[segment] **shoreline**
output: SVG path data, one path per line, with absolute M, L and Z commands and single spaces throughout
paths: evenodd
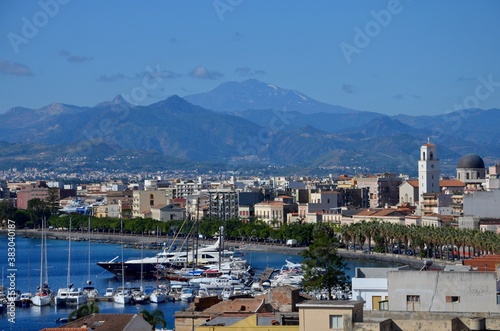
M 356 250 L 338 249 L 338 252 L 341 257 L 353 260 L 362 260 L 398 264 L 402 266 L 407 265 L 412 268 L 419 269 L 423 266 L 425 261 L 432 260 L 434 268 L 443 268 L 448 265 L 455 265 L 461 261 L 446 261 L 442 260 L 426 259 L 418 257 L 394 254 L 390 253 L 386 254 L 382 253 L 366 253 L 361 250 Z M 126 234 L 122 235 L 118 233 L 111 234 L 93 232 L 91 235 L 91 240 L 96 242 L 118 244 L 123 243 L 136 245 L 169 242 L 174 241 L 173 237 L 142 236 Z M 274 252 L 295 255 L 300 255 L 306 247 L 292 247 L 282 244 L 268 243 L 246 242 L 227 240 L 224 242 L 235 250 L 240 250 L 266 252 Z M 62 240 L 67 240 L 69 236 L 69 231 L 50 230 L 46 230 L 47 239 Z M 25 237 L 41 237 L 42 232 L 38 230 L 26 229 L 16 231 L 17 235 Z M 87 232 L 72 232 L 71 235 L 72 240 L 79 241 L 87 241 L 89 236 Z M 212 244 L 213 240 L 200 239 L 199 244 Z M 178 238 L 176 243 L 181 243 L 185 238 Z M 7 229 L 0 229 L 0 233 L 7 233 Z M 150 247 L 157 250 L 159 245 L 155 245 Z

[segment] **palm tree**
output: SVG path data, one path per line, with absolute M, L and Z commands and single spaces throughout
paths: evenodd
M 93 302 L 90 304 L 85 304 L 74 310 L 70 313 L 68 317 L 68 321 L 70 321 L 76 318 L 77 319 L 96 313 L 99 313 L 99 306 L 97 302 Z
M 145 321 L 152 325 L 153 329 L 158 325 L 159 325 L 163 328 L 164 328 L 168 325 L 167 324 L 165 320 L 164 314 L 161 310 L 157 309 L 151 312 L 145 309 L 140 311 Z
M 368 252 L 371 252 L 371 243 L 374 235 L 378 232 L 380 227 L 379 224 L 381 223 L 375 219 L 374 219 L 369 222 L 366 223 L 366 228 L 365 232 L 368 240 Z
M 342 224 L 339 229 L 339 232 L 341 236 L 342 242 L 343 242 L 346 249 L 348 250 L 349 248 L 349 242 L 351 239 L 351 235 L 349 229 L 350 226 L 346 224 Z

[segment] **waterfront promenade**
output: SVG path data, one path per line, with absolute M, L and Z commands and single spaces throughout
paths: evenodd
M 363 260 L 390 263 L 394 263 L 402 265 L 408 265 L 414 269 L 420 269 L 428 259 L 424 259 L 419 257 L 394 254 L 374 253 L 363 252 L 362 250 L 356 250 L 338 249 L 339 255 L 347 259 L 356 260 Z M 141 242 L 147 247 L 158 249 L 158 246 L 151 246 L 152 243 L 162 243 L 166 242 L 171 243 L 174 238 L 165 236 L 159 237 L 151 235 L 147 236 L 113 233 L 103 233 L 91 232 L 92 241 L 107 243 L 122 243 L 140 246 Z M 283 244 L 240 241 L 226 240 L 226 245 L 235 250 L 255 251 L 299 255 L 307 247 L 291 247 Z M 48 239 L 56 239 L 67 240 L 69 231 L 47 230 L 47 235 Z M 17 236 L 30 237 L 41 237 L 41 231 L 29 229 L 17 230 Z M 436 260 L 432 259 L 434 268 L 443 268 L 447 265 L 451 265 L 460 264 L 460 261 L 454 261 Z M 89 235 L 86 231 L 80 232 L 74 231 L 70 234 L 73 240 L 82 241 L 87 240 Z M 203 240 L 199 239 L 199 244 L 212 244 L 214 240 Z M 178 238 L 176 244 L 180 245 L 186 238 Z M 1 229 L 0 233 L 6 233 L 6 229 Z

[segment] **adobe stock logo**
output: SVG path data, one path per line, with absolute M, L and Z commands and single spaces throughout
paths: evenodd
M 244 1 L 242 0 L 214 0 L 212 4 L 221 22 L 224 21 L 224 16 L 226 12 L 231 12 Z
M 399 0 L 388 0 L 387 9 L 382 9 L 378 11 L 373 10 L 369 12 L 373 19 L 369 21 L 365 24 L 363 29 L 357 26 L 354 27 L 355 34 L 353 40 L 353 45 L 346 42 L 341 42 L 339 46 L 347 63 L 351 63 L 353 54 L 360 54 L 363 49 L 370 45 L 371 41 L 381 33 L 382 29 L 388 27 L 392 20 L 393 16 L 400 14 L 403 9 Z
M 11 31 L 6 35 L 16 55 L 19 51 L 19 47 L 22 43 L 25 45 L 38 34 L 39 30 L 47 25 L 50 19 L 55 17 L 59 13 L 60 5 L 68 4 L 69 0 L 40 0 L 38 3 L 41 9 L 32 15 L 31 20 L 24 15 L 21 19 L 22 23 L 21 34 L 18 34 Z

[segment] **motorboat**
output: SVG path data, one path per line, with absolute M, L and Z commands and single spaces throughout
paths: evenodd
M 84 288 L 83 286 L 83 291 L 87 296 L 87 297 L 91 299 L 98 300 L 100 296 L 99 291 L 93 286 L 85 286 Z
M 57 293 L 54 299 L 56 306 L 73 305 L 77 305 L 78 306 L 87 302 L 87 296 L 81 288 L 76 289 L 71 285 L 67 288 L 60 288 Z
M 190 287 L 186 287 L 184 288 L 183 288 L 179 297 L 181 301 L 187 301 L 189 302 L 193 300 L 195 296 L 195 292 L 194 288 Z
M 103 297 L 108 298 L 113 297 L 115 293 L 115 292 L 114 288 L 106 288 L 105 292 L 103 296 Z
M 119 287 L 113 296 L 113 301 L 116 303 L 121 304 L 125 304 L 123 305 L 130 303 L 132 299 L 132 295 L 130 290 L 122 287 Z

